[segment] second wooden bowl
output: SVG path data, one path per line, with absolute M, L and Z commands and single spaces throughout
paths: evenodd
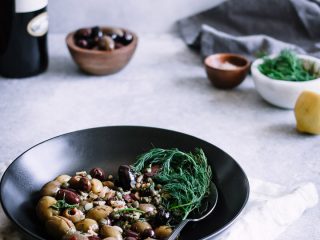
M 69 33 L 66 38 L 66 43 L 70 53 L 73 59 L 80 69 L 85 72 L 89 74 L 96 75 L 107 75 L 115 73 L 119 71 L 127 65 L 134 53 L 138 42 L 138 38 L 136 34 L 128 30 L 123 29 L 133 35 L 133 39 L 131 43 L 127 45 L 117 49 L 110 51 L 104 51 L 91 49 L 87 49 L 81 48 L 76 45 L 74 40 L 74 36 L 75 32 Z M 109 27 L 101 27 L 103 31 L 111 28 Z
M 225 53 L 218 53 L 220 54 L 209 55 L 205 60 L 205 66 L 208 78 L 212 83 L 215 87 L 222 89 L 230 89 L 235 87 L 239 85 L 245 78 L 249 69 L 250 63 L 246 58 L 242 56 L 237 54 Z

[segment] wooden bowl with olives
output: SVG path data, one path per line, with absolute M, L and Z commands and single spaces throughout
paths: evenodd
M 83 72 L 94 75 L 107 75 L 115 73 L 119 71 L 127 65 L 134 53 L 137 45 L 138 39 L 136 34 L 128 30 L 120 28 L 104 27 L 100 27 L 96 26 L 91 28 L 82 28 L 68 34 L 66 38 L 67 46 L 72 57 L 75 62 Z

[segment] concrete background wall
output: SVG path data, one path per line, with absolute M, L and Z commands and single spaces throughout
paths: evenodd
M 53 0 L 49 1 L 48 9 L 50 17 L 50 33 L 65 33 L 83 26 L 102 25 L 108 25 L 125 27 L 140 33 L 158 33 L 174 31 L 175 27 L 175 22 L 179 19 L 210 8 L 223 1 L 221 0 Z

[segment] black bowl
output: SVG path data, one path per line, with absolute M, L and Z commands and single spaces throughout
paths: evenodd
M 216 183 L 219 193 L 218 204 L 214 211 L 204 220 L 198 223 L 191 223 L 183 230 L 180 240 L 207 239 L 221 232 L 233 222 L 245 206 L 249 195 L 249 187 L 248 180 L 243 170 L 228 154 L 211 144 L 195 137 L 181 133 L 157 128 L 126 126 L 115 126 L 90 129 L 73 132 L 50 139 L 35 146 L 28 150 L 20 156 L 8 167 L 1 180 L 1 203 L 6 214 L 18 227 L 25 235 L 27 239 L 45 240 L 49 239 L 42 225 L 35 216 L 35 208 L 39 195 L 39 190 L 44 184 L 62 173 L 71 174 L 80 170 L 89 170 L 93 167 L 102 167 L 110 173 L 115 174 L 119 165 L 134 163 L 136 156 L 153 147 L 172 148 L 178 148 L 184 151 L 191 151 L 198 147 L 203 149 L 213 170 L 214 177 L 213 181 Z

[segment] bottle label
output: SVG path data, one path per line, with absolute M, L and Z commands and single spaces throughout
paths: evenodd
M 48 31 L 48 13 L 46 12 L 40 14 L 35 17 L 28 23 L 27 28 L 28 33 L 33 36 L 38 37 L 45 35 Z
M 33 12 L 43 8 L 47 6 L 48 4 L 48 0 L 15 0 L 15 9 L 16 13 L 20 13 Z

